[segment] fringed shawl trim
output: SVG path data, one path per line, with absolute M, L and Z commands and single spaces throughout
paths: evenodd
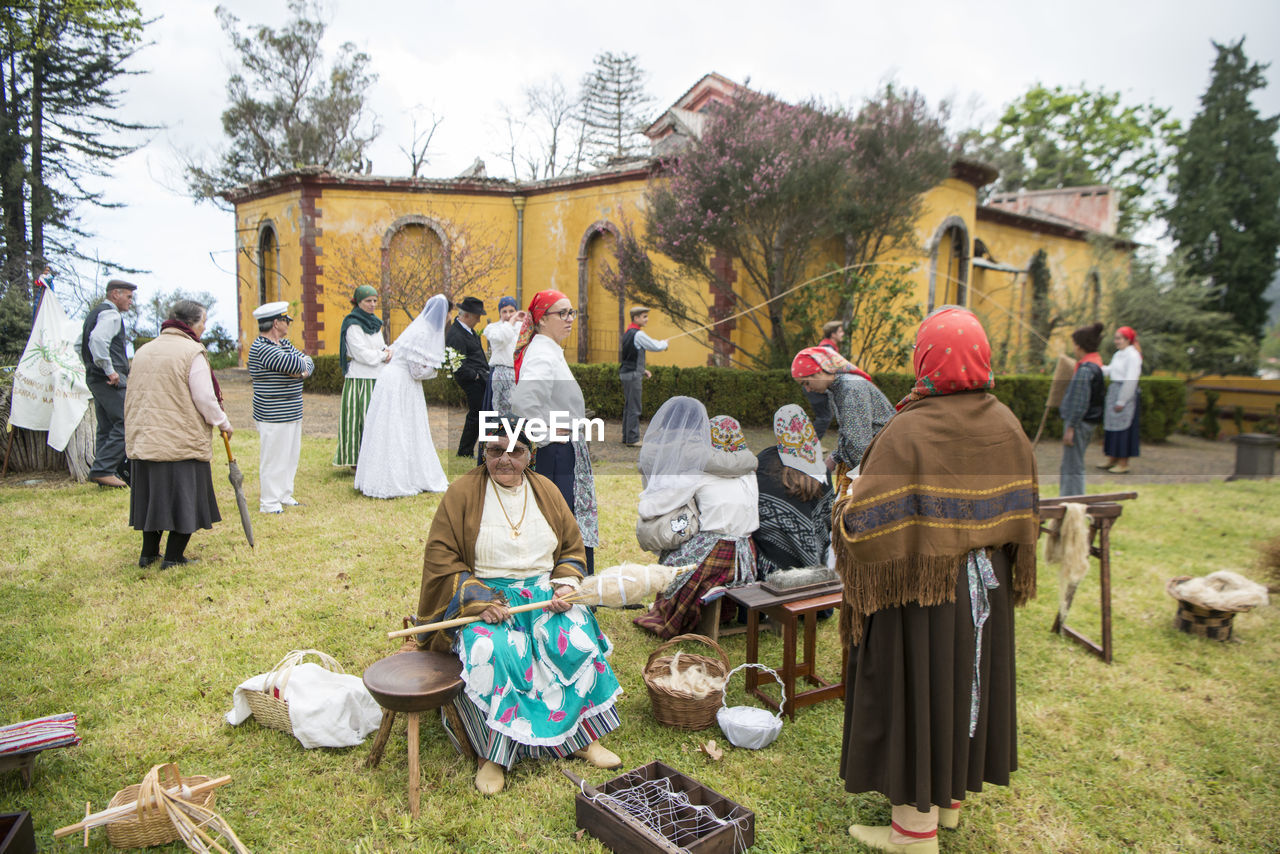
M 954 601 L 957 576 L 970 550 L 1005 547 L 1013 566 L 1013 599 L 1019 605 L 1034 596 L 1038 497 L 1035 463 L 1030 444 L 1013 414 L 990 395 L 978 392 L 926 398 L 910 404 L 879 433 L 865 454 L 860 475 L 836 502 L 832 537 L 847 606 L 842 612 L 842 636 L 855 644 L 860 638 L 864 617 L 878 610 L 912 604 L 931 606 Z

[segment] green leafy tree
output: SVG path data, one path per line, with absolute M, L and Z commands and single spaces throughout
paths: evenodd
M 126 141 L 131 132 L 151 129 L 144 125 L 122 121 L 117 115 L 120 79 L 134 73 L 125 67 L 140 45 L 145 22 L 133 0 L 34 0 L 0 5 L 0 211 L 0 234 L 3 238 L 3 274 L 6 285 L 29 293 L 28 279 L 43 268 L 50 254 L 83 259 L 77 248 L 78 239 L 85 236 L 76 216 L 81 204 L 115 207 L 89 185 L 89 179 L 106 175 L 112 162 L 136 150 L 139 145 Z
M 1127 283 L 1115 292 L 1112 314 L 1116 325 L 1128 325 L 1138 332 L 1146 368 L 1189 374 L 1253 374 L 1257 361 L 1257 342 L 1236 323 L 1230 314 L 1219 309 L 1222 287 L 1197 272 L 1184 251 L 1160 263 L 1140 257 L 1134 259 Z
M 168 291 L 158 291 L 145 300 L 136 305 L 137 315 L 135 332 L 152 337 L 159 336 L 161 324 L 168 318 L 170 308 L 179 300 L 188 300 L 200 303 L 211 313 L 216 299 L 209 291 L 191 291 L 181 288 L 176 288 Z
M 897 368 L 909 362 L 915 332 L 923 315 L 922 307 L 915 299 L 916 285 L 901 267 L 884 267 L 862 270 L 846 270 L 828 280 L 827 287 L 802 289 L 786 300 L 786 319 L 789 327 L 798 330 L 811 330 L 809 344 L 817 343 L 817 325 L 829 315 L 834 291 L 844 303 L 845 336 L 840 348 L 856 365 Z M 803 345 L 802 332 L 793 341 L 793 346 Z
M 1209 87 L 1178 151 L 1172 185 L 1175 199 L 1167 215 L 1172 237 L 1185 252 L 1190 270 L 1211 280 L 1219 291 L 1217 306 L 1231 315 L 1243 331 L 1258 340 L 1266 322 L 1268 302 L 1264 294 L 1275 274 L 1280 243 L 1280 166 L 1275 139 L 1280 116 L 1262 118 L 1251 102 L 1252 93 L 1266 86 L 1265 66 L 1250 62 L 1243 51 L 1243 39 L 1227 46 L 1214 43 L 1217 53 Z
M 10 286 L 0 292 L 0 366 L 12 366 L 17 364 L 26 345 L 31 331 L 31 310 L 29 301 L 19 288 Z
M 603 165 L 613 158 L 643 155 L 648 151 L 648 141 L 643 132 L 646 122 L 645 110 L 654 100 L 645 90 L 646 73 L 640 68 L 635 55 L 605 51 L 594 56 L 593 69 L 582 80 L 580 100 L 583 136 L 582 153 L 587 160 Z
M 742 91 L 729 102 L 712 108 L 700 138 L 665 165 L 664 177 L 652 184 L 646 196 L 644 246 L 626 229 L 619 243 L 615 287 L 650 303 L 678 321 L 691 324 L 712 308 L 685 304 L 680 280 L 657 274 L 646 253 L 657 252 L 674 261 L 684 281 L 691 277 L 707 282 L 720 299 L 719 316 L 746 311 L 737 322 L 752 324 L 769 345 L 764 353 L 737 353 L 757 367 L 787 365 L 797 347 L 809 345 L 814 323 L 788 322 L 784 300 L 815 272 L 814 259 L 842 253 L 847 264 L 871 264 L 885 249 L 910 247 L 921 194 L 945 178 L 950 160 L 941 114 L 930 111 L 920 95 L 888 88 L 853 115 L 812 102 L 794 106 L 754 92 Z M 855 294 L 866 282 L 858 277 L 835 277 L 819 286 L 830 299 L 824 315 L 835 305 L 850 320 Z M 728 258 L 736 261 L 743 274 L 733 288 L 724 286 Z M 710 340 L 724 339 L 725 333 L 713 327 Z
M 193 160 L 185 166 L 189 191 L 198 199 L 213 200 L 228 189 L 310 164 L 345 173 L 366 170 L 365 148 L 376 138 L 380 128 L 366 107 L 367 92 L 377 76 L 369 70 L 370 57 L 349 42 L 342 44 L 333 63 L 326 70 L 320 44 L 326 30 L 319 4 L 305 0 L 289 0 L 292 17 L 280 31 L 260 24 L 247 34 L 239 32 L 240 20 L 223 7 L 217 7 L 216 15 L 239 57 L 241 68 L 227 82 L 228 108 L 222 113 L 222 126 L 230 142 L 211 165 Z
M 1028 361 L 1034 371 L 1044 368 L 1046 348 L 1055 328 L 1062 322 L 1062 317 L 1055 310 L 1051 294 L 1051 274 L 1045 250 L 1040 249 L 1034 255 L 1028 267 L 1028 278 L 1030 282 L 1032 297 L 1030 315 L 1031 334 L 1028 344 Z
M 1084 88 L 1046 87 L 1038 82 L 1018 99 L 1007 105 L 999 120 L 990 131 L 964 134 L 966 149 L 997 166 L 1001 175 L 989 192 L 1048 189 L 1108 183 L 1118 193 L 1120 233 L 1129 233 L 1147 223 L 1159 212 L 1159 197 L 1155 190 L 1168 167 L 1181 126 L 1168 109 L 1151 104 L 1126 105 L 1118 92 Z

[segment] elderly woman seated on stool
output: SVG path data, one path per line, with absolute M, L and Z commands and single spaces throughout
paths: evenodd
M 443 497 L 432 524 L 426 548 L 418 609 L 419 624 L 476 615 L 481 621 L 419 636 L 421 647 L 457 653 L 463 663 L 464 689 L 446 710 L 444 725 L 462 753 L 464 738 L 479 759 L 476 787 L 486 795 L 502 790 L 506 771 L 522 758 L 581 758 L 599 768 L 619 767 L 622 761 L 597 740 L 621 724 L 615 703 L 622 690 L 606 658 L 613 649 L 589 609 L 569 602 L 584 574 L 585 552 L 578 524 L 554 482 L 527 469 L 535 447 L 522 433 L 511 443 L 505 428 L 515 426 L 506 420 L 495 441 L 484 446 L 484 463 L 453 482 Z M 511 614 L 510 606 L 546 601 L 546 608 Z

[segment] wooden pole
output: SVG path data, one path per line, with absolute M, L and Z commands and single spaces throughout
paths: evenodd
M 464 625 L 481 620 L 480 614 L 469 617 L 462 617 L 414 627 L 388 632 L 387 637 L 392 639 L 411 636 Z M 545 608 L 550 600 L 542 601 L 508 608 L 509 613 L 520 613 Z M 574 603 L 589 598 L 583 594 L 570 597 L 563 597 L 562 601 Z
M 0 470 L 0 477 L 7 476 L 7 472 L 10 455 L 14 439 L 14 429 L 10 424 L 7 429 L 8 435 L 8 439 L 3 462 L 3 466 Z

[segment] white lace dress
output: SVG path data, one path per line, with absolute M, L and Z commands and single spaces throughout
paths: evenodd
M 379 374 L 366 417 L 354 487 L 366 496 L 383 499 L 414 495 L 424 491 L 443 492 L 448 488 L 448 480 L 434 446 L 421 381 L 435 376 L 444 356 L 444 320 L 447 315 L 447 303 L 443 296 L 432 297 L 420 316 L 394 341 L 392 359 Z

